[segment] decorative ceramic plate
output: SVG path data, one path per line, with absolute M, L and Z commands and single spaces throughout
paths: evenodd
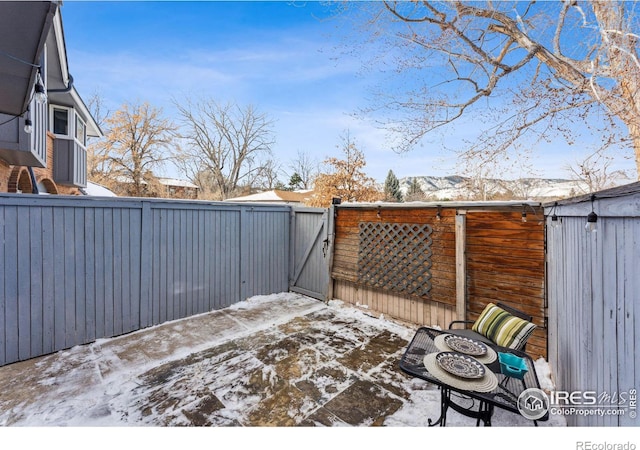
M 454 375 L 462 378 L 475 379 L 482 378 L 485 374 L 485 369 L 483 365 L 474 358 L 460 353 L 452 352 L 441 352 L 436 355 L 436 361 L 442 369 Z
M 481 356 L 487 354 L 487 346 L 483 343 L 466 337 L 454 335 L 448 335 L 443 338 L 448 347 L 457 352 L 458 352 L 473 356 Z

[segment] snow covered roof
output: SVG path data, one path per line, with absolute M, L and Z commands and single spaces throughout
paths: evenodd
M 103 186 L 99 184 L 91 182 L 92 181 L 87 181 L 87 187 L 83 189 L 84 194 L 89 196 L 110 197 L 117 197 L 117 195 L 110 190 Z
M 183 187 L 191 188 L 195 189 L 199 189 L 199 186 L 196 185 L 187 180 L 174 178 L 162 177 L 156 177 L 159 183 L 166 186 Z M 127 175 L 119 175 L 114 178 L 120 183 L 131 183 L 133 182 L 131 177 Z M 145 185 L 147 182 L 142 179 L 141 184 Z
M 591 202 L 592 196 L 594 196 L 599 199 L 610 198 L 617 198 L 636 194 L 640 193 L 640 181 L 627 184 L 621 185 L 591 193 L 564 199 L 556 201 L 558 205 L 564 205 L 587 202 Z M 543 206 L 548 207 L 553 206 L 555 202 L 548 202 Z
M 418 201 L 398 203 L 384 202 L 357 203 L 346 202 L 339 205 L 340 207 L 369 208 L 385 207 L 386 208 L 420 208 L 429 207 L 456 208 L 500 207 L 519 207 L 525 205 L 535 207 L 541 206 L 541 202 L 528 200 L 519 200 L 497 201 L 489 200 L 491 201 L 446 201 L 434 202 Z
M 301 203 L 310 198 L 314 192 L 310 190 L 300 191 L 271 190 L 250 195 L 226 199 L 227 202 L 257 202 L 280 203 Z
M 187 180 L 181 179 L 172 178 L 158 177 L 157 179 L 161 184 L 169 186 L 182 187 L 197 189 L 200 187 L 196 185 Z

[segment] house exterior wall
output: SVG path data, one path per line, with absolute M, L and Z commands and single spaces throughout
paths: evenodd
M 30 116 L 33 125 L 33 129 L 31 133 L 24 132 L 25 121 L 25 117 L 19 117 L 9 121 L 0 127 L 0 158 L 13 165 L 29 165 L 33 167 L 44 167 L 45 163 L 46 143 L 47 109 L 46 105 L 40 105 L 33 99 L 30 108 Z M 5 122 L 12 117 L 0 113 L 0 122 Z
M 55 138 L 52 133 L 47 132 L 46 139 L 46 167 L 42 168 L 34 167 L 33 170 L 36 177 L 36 181 L 44 184 L 48 193 L 66 195 L 80 195 L 81 193 L 77 187 L 71 186 L 60 185 L 55 182 L 54 173 L 54 142 Z M 14 166 L 9 164 L 0 158 L 0 192 L 11 193 L 16 193 L 18 189 L 26 193 L 31 193 L 22 188 L 18 182 L 17 177 L 24 176 L 27 170 L 27 166 Z M 12 181 L 12 173 L 14 178 Z
M 87 179 L 87 151 L 73 139 L 55 139 L 54 143 L 53 162 L 53 177 L 58 185 L 64 185 L 74 187 L 86 187 Z
M 166 198 L 184 199 L 198 199 L 198 190 L 200 189 L 182 186 L 165 185 Z

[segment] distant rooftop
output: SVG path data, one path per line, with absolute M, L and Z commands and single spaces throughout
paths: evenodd
M 83 193 L 88 196 L 109 197 L 117 197 L 117 195 L 113 192 L 107 188 L 97 183 L 92 182 L 88 180 L 86 188 L 82 189 Z
M 181 179 L 172 178 L 158 177 L 157 179 L 161 184 L 169 186 L 184 187 L 198 189 L 200 187 L 196 185 L 187 180 Z
M 196 189 L 201 189 L 196 185 L 187 180 L 181 179 L 162 177 L 156 177 L 159 183 L 166 186 L 183 187 L 191 188 Z M 120 183 L 132 183 L 132 178 L 128 176 L 124 175 L 119 175 L 114 178 Z M 148 182 L 142 180 L 141 184 L 145 185 Z
M 313 190 L 298 191 L 271 190 L 245 196 L 230 198 L 224 201 L 231 202 L 256 202 L 279 203 L 301 203 L 309 199 L 313 193 Z

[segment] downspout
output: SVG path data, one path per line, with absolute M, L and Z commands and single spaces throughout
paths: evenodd
M 27 167 L 30 175 L 32 186 L 32 194 L 39 194 L 39 190 L 38 189 L 35 175 L 32 167 L 30 166 Z

